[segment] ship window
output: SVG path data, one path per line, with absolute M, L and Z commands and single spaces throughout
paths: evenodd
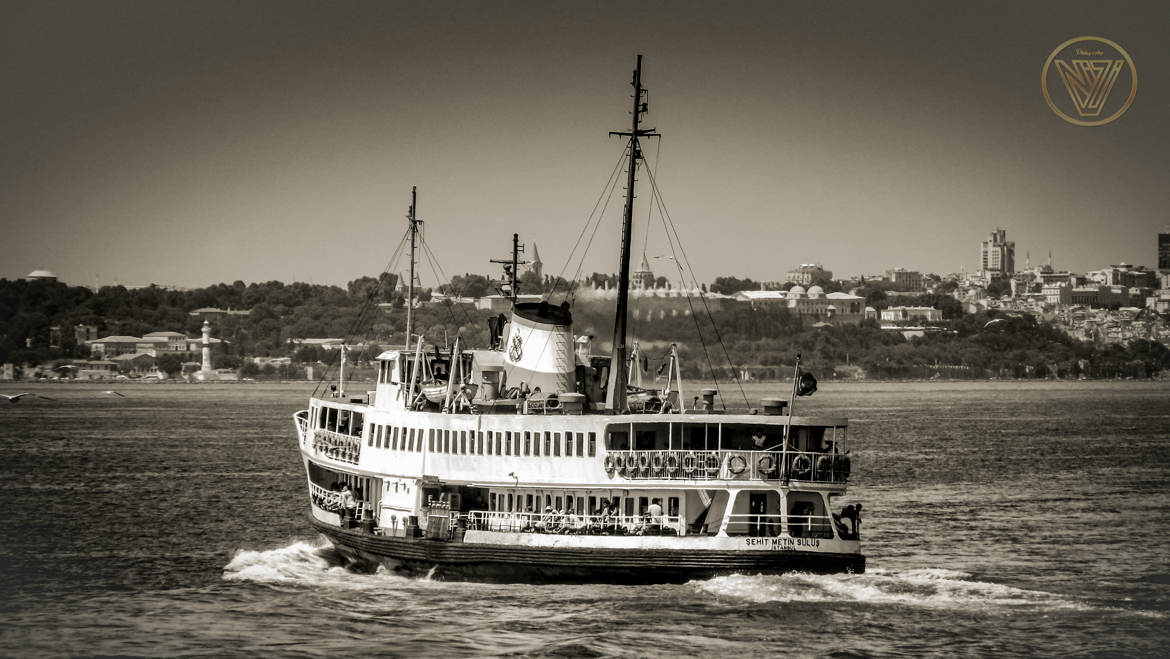
M 553 433 L 553 455 L 559 458 L 561 450 L 561 433 Z
M 533 509 L 533 496 L 534 495 L 530 494 L 525 495 L 526 507 L 526 512 L 531 512 Z
M 497 510 L 497 494 L 493 492 L 489 496 L 489 509 L 493 511 Z
M 443 432 L 443 436 L 442 440 L 443 444 L 442 451 L 445 453 L 451 453 L 451 431 L 448 430 Z
M 574 508 L 575 500 L 573 495 L 569 494 L 570 495 L 566 495 L 566 512 L 572 512 Z
M 467 431 L 460 431 L 460 454 L 467 454 Z
M 552 455 L 551 438 L 551 433 L 545 430 L 544 437 L 544 441 L 545 445 L 544 454 L 546 456 Z
M 377 427 L 371 429 L 371 432 L 367 438 L 367 446 L 372 447 L 374 446 L 375 437 L 377 436 Z M 379 441 L 379 448 L 380 446 L 380 437 L 377 437 Z
M 596 457 L 596 432 L 588 432 L 588 453 L 589 457 Z
M 667 515 L 674 517 L 679 515 L 679 511 L 680 501 L 679 497 L 668 497 L 668 502 Z
M 513 511 L 514 502 L 512 493 L 508 493 L 506 501 L 507 501 L 506 508 L 507 511 Z
M 360 435 L 364 426 L 363 415 L 361 412 L 353 412 L 352 418 L 351 435 Z M 823 428 L 822 433 L 823 435 Z
M 432 452 L 436 452 L 436 446 L 434 434 L 430 433 L 427 440 L 428 451 Z M 415 429 L 411 428 L 410 431 L 412 437 L 416 436 L 415 435 Z M 422 436 L 421 431 L 418 436 L 419 441 L 422 442 Z
M 527 456 L 531 455 L 531 431 L 524 431 L 524 455 Z
M 573 456 L 573 434 L 570 432 L 565 432 L 565 454 L 568 458 Z
M 546 493 L 545 497 L 545 501 L 544 505 L 547 509 L 547 507 L 551 507 L 553 502 L 552 500 L 552 496 Z
M 496 431 L 496 440 L 495 444 L 496 450 L 496 455 L 503 455 L 503 431 Z
M 634 497 L 628 497 L 625 501 L 625 516 L 629 517 L 633 516 L 634 512 Z
M 577 443 L 576 454 L 579 458 L 584 456 L 584 433 L 577 433 L 576 435 Z
M 606 438 L 607 449 L 611 451 L 626 450 L 630 450 L 629 435 L 628 431 L 624 430 L 608 430 Z
M 533 435 L 533 455 L 537 456 L 541 456 L 541 433 L 536 431 Z
M 587 498 L 588 506 L 588 512 L 591 516 L 597 509 L 597 502 L 595 496 L 590 496 Z
M 657 438 L 658 434 L 656 430 L 635 430 L 634 443 L 634 450 L 659 450 L 666 447 L 658 446 Z
M 558 495 L 555 499 L 555 509 L 559 511 L 559 510 L 563 510 L 562 503 L 562 497 Z
M 640 516 L 645 514 L 647 510 L 649 503 L 647 497 L 638 497 L 638 513 Z
M 494 455 L 494 448 L 493 444 L 494 436 L 494 431 L 487 431 L 486 451 L 487 455 Z

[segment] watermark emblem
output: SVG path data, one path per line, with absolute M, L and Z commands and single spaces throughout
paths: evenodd
M 1070 123 L 1081 126 L 1100 126 L 1114 121 L 1129 109 L 1136 94 L 1137 86 L 1136 68 L 1128 53 L 1115 42 L 1101 37 L 1083 36 L 1068 40 L 1053 50 L 1044 65 L 1042 73 L 1042 90 L 1049 107 L 1059 116 Z

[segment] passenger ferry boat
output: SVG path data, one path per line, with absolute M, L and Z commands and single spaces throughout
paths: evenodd
M 676 352 L 672 350 L 664 389 L 629 387 L 626 327 L 630 232 L 640 138 L 657 134 L 638 125 L 645 106 L 640 57 L 634 75 L 633 124 L 629 136 L 629 165 L 613 354 L 596 356 L 574 341 L 569 304 L 515 303 L 509 317 L 493 322 L 489 349 L 425 348 L 422 337 L 412 346 L 379 354 L 376 389 L 353 397 L 338 389 L 294 415 L 309 490 L 311 525 L 327 537 L 341 554 L 358 564 L 447 579 L 514 581 L 675 582 L 729 573 L 863 572 L 856 507 L 833 513 L 848 484 L 850 464 L 845 418 L 790 415 L 784 399 L 764 399 L 761 414 L 726 414 L 716 409 L 714 388 L 686 401 Z M 410 213 L 412 278 L 417 221 L 413 199 Z M 516 254 L 514 246 L 511 293 L 515 296 Z M 413 337 L 409 310 L 406 336 Z

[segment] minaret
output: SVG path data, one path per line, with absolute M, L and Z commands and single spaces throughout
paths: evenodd
M 536 243 L 534 241 L 533 246 L 533 258 L 530 264 L 530 270 L 539 278 L 543 281 L 543 264 L 539 256 Z
M 211 327 L 209 322 L 205 320 L 202 327 L 202 360 L 201 373 L 208 374 L 212 372 L 211 351 L 210 335 Z

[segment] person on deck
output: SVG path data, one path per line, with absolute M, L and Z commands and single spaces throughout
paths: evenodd
M 663 517 L 663 511 L 660 503 L 660 499 L 654 498 L 647 510 L 648 519 L 647 530 L 648 534 L 660 534 L 661 532 Z
M 353 493 L 348 484 L 343 484 L 341 492 L 342 498 L 343 520 L 347 519 L 351 520 L 355 518 L 356 510 L 356 500 Z

